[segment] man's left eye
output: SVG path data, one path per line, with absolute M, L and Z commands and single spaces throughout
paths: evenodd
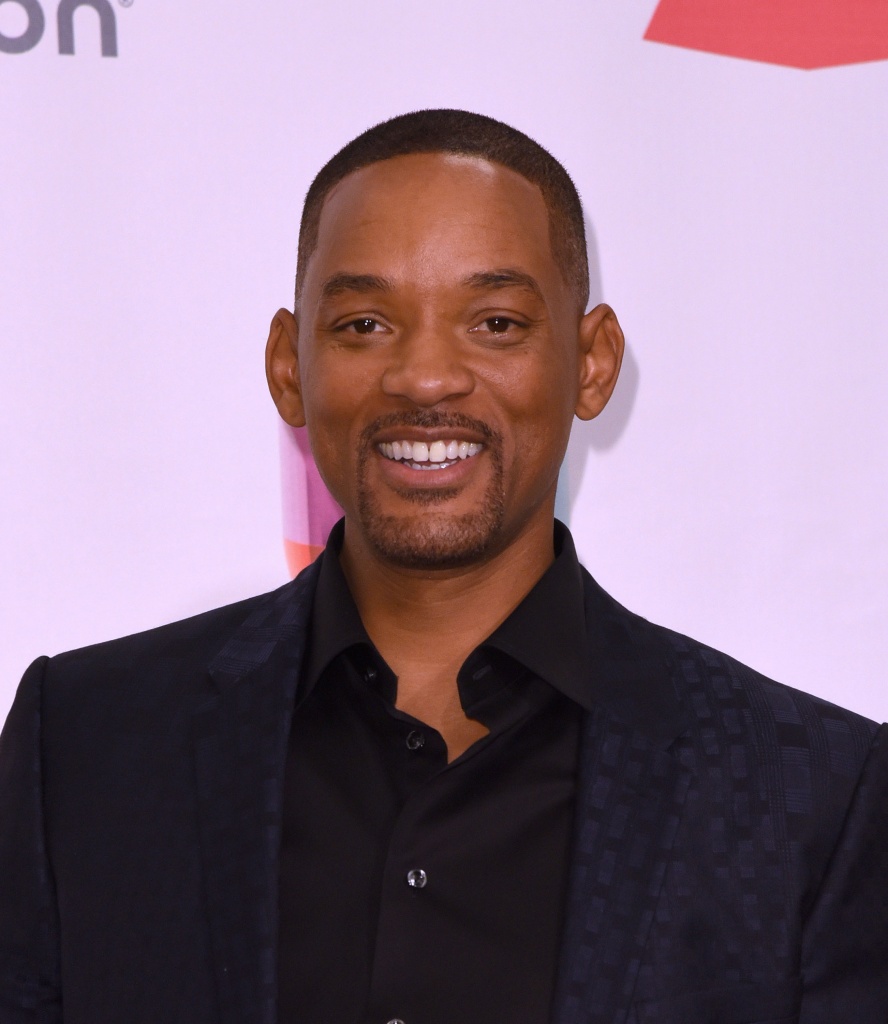
M 492 333 L 505 333 L 513 322 L 509 319 L 504 317 L 493 317 L 485 321 L 488 328 Z
M 504 316 L 496 316 L 485 319 L 480 325 L 492 334 L 506 334 L 511 328 L 522 326 L 512 319 Z

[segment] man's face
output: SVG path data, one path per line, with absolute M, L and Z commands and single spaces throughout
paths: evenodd
M 471 564 L 496 555 L 537 522 L 551 519 L 557 478 L 577 400 L 581 369 L 576 302 L 551 254 L 547 208 L 538 188 L 512 170 L 478 159 L 431 153 L 386 160 L 349 175 L 329 193 L 321 213 L 317 246 L 304 276 L 298 319 L 298 370 L 304 410 L 315 458 L 324 480 L 346 513 L 346 543 L 356 535 L 385 562 L 425 570 Z

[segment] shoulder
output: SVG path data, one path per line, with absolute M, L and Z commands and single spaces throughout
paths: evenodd
M 800 738 L 797 730 L 816 726 L 836 735 L 857 736 L 868 748 L 878 727 L 877 723 L 821 698 L 773 680 L 729 655 L 695 639 L 649 621 L 625 608 L 603 590 L 588 574 L 584 573 L 587 603 L 594 607 L 602 643 L 623 650 L 625 658 L 636 658 L 661 667 L 672 691 L 685 710 L 692 727 L 713 729 L 720 725 L 729 730 L 766 725 L 769 731 L 777 731 L 783 739 Z
M 726 836 L 747 835 L 745 851 L 770 850 L 801 890 L 814 889 L 845 826 L 851 806 L 883 807 L 888 796 L 888 728 L 821 698 L 772 680 L 728 655 L 694 639 L 648 621 L 620 606 L 588 577 L 587 595 L 600 619 L 598 630 L 602 647 L 617 652 L 614 678 L 629 680 L 635 710 L 630 712 L 649 734 L 650 706 L 655 707 L 655 721 L 670 721 L 669 732 L 658 732 L 669 753 L 686 771 L 689 783 L 685 823 L 696 849 L 709 849 L 714 829 Z M 625 704 L 616 713 L 626 720 Z
M 274 591 L 269 593 L 255 596 L 133 634 L 61 653 L 49 659 L 48 667 L 55 677 L 73 677 L 98 670 L 131 670 L 147 662 L 153 663 L 171 658 L 177 661 L 207 661 L 248 618 L 281 592 Z
M 822 698 L 773 680 L 727 654 L 680 633 L 648 623 L 647 627 L 661 645 L 675 692 L 689 713 L 690 720 L 709 735 L 720 735 L 726 740 L 748 738 L 760 756 L 774 756 L 778 751 L 784 760 L 794 758 L 797 764 L 823 764 L 839 774 L 856 774 L 876 735 L 878 724 L 861 715 Z
M 803 814 L 832 806 L 836 813 L 847 803 L 876 744 L 879 726 L 868 718 L 816 696 L 774 681 L 734 658 L 692 638 L 650 622 L 620 605 L 587 576 L 586 594 L 599 620 L 600 645 L 618 652 L 619 664 L 638 665 L 643 681 L 634 683 L 634 700 L 638 706 L 650 699 L 660 708 L 674 710 L 673 751 L 700 782 L 712 787 L 766 789 L 778 795 L 786 811 Z
M 187 690 L 191 682 L 196 686 L 204 683 L 208 671 L 219 659 L 238 645 L 262 643 L 269 648 L 296 623 L 302 625 L 308 618 L 316 571 L 311 565 L 299 577 L 274 590 L 138 633 L 62 653 L 51 658 L 38 660 L 28 673 L 40 670 L 43 699 L 63 708 L 70 699 L 79 703 L 88 697 L 116 699 L 121 694 L 127 699 L 137 699 L 140 689 L 158 696 L 172 688 L 179 691 Z

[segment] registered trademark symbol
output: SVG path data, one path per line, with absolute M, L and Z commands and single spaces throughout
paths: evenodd
M 118 0 L 119 5 L 125 8 L 128 8 L 132 6 L 135 0 Z

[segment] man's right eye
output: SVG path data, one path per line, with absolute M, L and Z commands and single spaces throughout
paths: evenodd
M 339 329 L 344 330 L 352 329 L 359 334 L 370 334 L 375 332 L 376 328 L 381 326 L 377 320 L 366 317 L 362 317 L 342 325 Z

